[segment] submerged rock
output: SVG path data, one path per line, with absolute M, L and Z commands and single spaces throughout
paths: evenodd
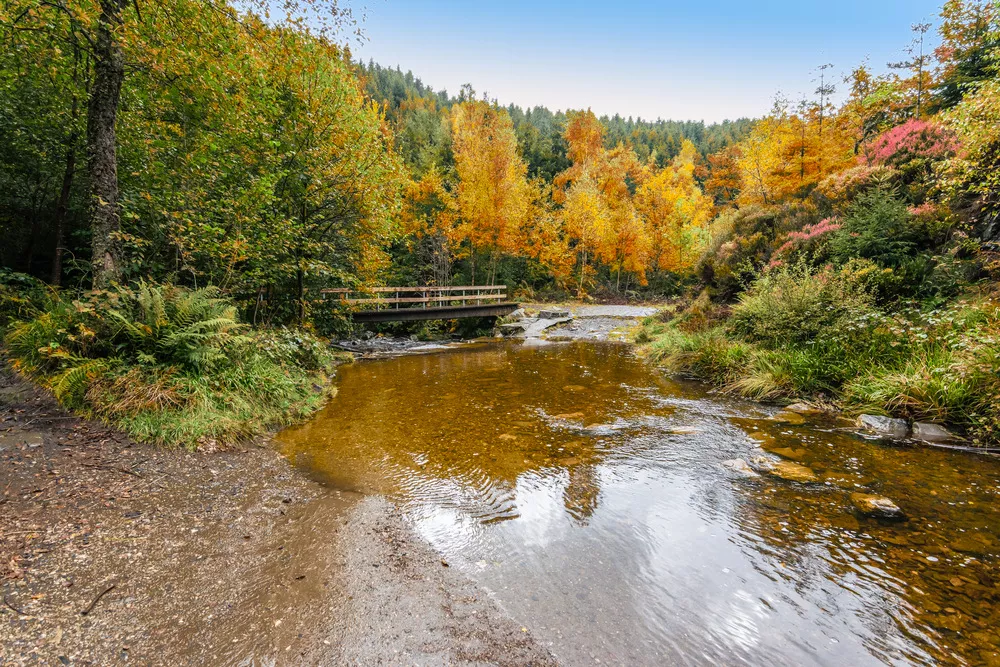
M 857 423 L 858 426 L 868 432 L 888 437 L 900 439 L 906 438 L 909 434 L 910 430 L 908 424 L 905 420 L 875 415 L 870 415 L 866 414 L 859 417 Z
M 747 478 L 757 478 L 760 476 L 744 459 L 736 458 L 738 459 L 727 460 L 722 462 L 722 466 Z
M 787 406 L 782 410 L 785 411 L 795 413 L 802 415 L 818 415 L 825 412 L 821 409 L 803 402 L 798 402 Z
M 819 478 L 811 468 L 791 461 L 782 460 L 776 461 L 761 457 L 757 457 L 754 462 L 759 470 L 772 476 L 788 481 L 800 483 L 814 483 L 819 481 Z
M 858 531 L 860 530 L 860 525 L 856 517 L 850 514 L 845 514 L 843 515 L 834 517 L 830 519 L 830 524 L 834 527 L 847 530 Z
M 933 443 L 940 443 L 952 441 L 958 438 L 947 429 L 940 425 L 932 423 L 923 423 L 917 422 L 913 424 L 912 436 L 916 439 Z
M 964 553 L 968 553 L 976 555 L 982 555 L 989 551 L 990 545 L 980 541 L 968 535 L 964 535 L 951 542 L 949 546 L 952 550 Z
M 769 448 L 768 451 L 785 459 L 796 461 L 801 461 L 806 458 L 808 451 L 803 448 L 780 447 L 778 448 Z
M 803 424 L 807 421 L 803 415 L 796 412 L 788 411 L 787 409 L 779 412 L 771 418 L 773 421 L 795 425 L 799 425 Z
M 891 519 L 903 519 L 905 516 L 901 508 L 888 498 L 872 494 L 858 493 L 851 493 L 850 498 L 851 502 L 858 511 L 867 516 Z

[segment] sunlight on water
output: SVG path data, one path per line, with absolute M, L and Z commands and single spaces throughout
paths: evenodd
M 995 565 L 1000 548 L 1000 520 L 996 508 L 1000 460 L 945 451 L 885 445 L 860 439 L 828 423 L 790 425 L 770 420 L 773 410 L 708 393 L 703 386 L 666 380 L 622 346 L 578 343 L 531 348 L 490 343 L 444 353 L 362 362 L 340 369 L 339 394 L 315 420 L 279 435 L 286 455 L 320 480 L 337 487 L 387 495 L 397 500 L 426 538 L 485 588 L 569 663 L 654 664 L 999 664 L 1000 582 Z M 820 481 L 799 485 L 767 476 L 750 480 L 723 467 L 723 460 L 777 455 L 810 467 Z M 857 515 L 848 498 L 854 490 L 888 495 L 908 514 L 905 522 L 890 523 Z

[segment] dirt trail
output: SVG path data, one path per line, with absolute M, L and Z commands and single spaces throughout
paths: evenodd
M 0 664 L 171 664 L 243 665 L 258 664 L 551 664 L 551 657 L 470 582 L 440 562 L 438 555 L 417 538 L 388 501 L 328 490 L 306 478 L 263 442 L 239 452 L 199 454 L 168 452 L 137 444 L 111 429 L 67 415 L 45 394 L 5 372 L 0 373 L 0 622 Z

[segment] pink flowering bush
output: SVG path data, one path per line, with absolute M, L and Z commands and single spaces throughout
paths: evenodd
M 820 261 L 825 255 L 825 246 L 831 234 L 842 227 L 836 216 L 824 219 L 818 223 L 804 226 L 800 231 L 793 231 L 788 234 L 785 241 L 773 254 L 769 268 L 775 268 L 783 264 L 784 260 L 788 258 L 809 256 L 813 260 Z
M 868 163 L 872 165 L 885 165 L 903 169 L 914 161 L 941 161 L 956 155 L 959 149 L 958 140 L 952 133 L 940 125 L 916 119 L 912 119 L 883 133 L 873 141 L 866 152 Z
M 943 126 L 916 119 L 911 120 L 887 131 L 875 139 L 866 149 L 866 157 L 869 164 L 891 167 L 899 171 L 908 199 L 917 204 L 923 203 L 934 184 L 935 166 L 958 154 L 961 146 L 954 134 Z
M 862 163 L 848 169 L 842 170 L 828 176 L 821 181 L 814 192 L 814 196 L 827 203 L 834 211 L 844 212 L 851 202 L 864 193 L 877 187 L 887 188 L 896 185 L 899 178 L 899 171 L 887 165 Z

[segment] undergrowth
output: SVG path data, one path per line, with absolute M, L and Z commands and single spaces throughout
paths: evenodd
M 309 333 L 286 330 L 254 330 L 239 321 L 236 307 L 213 287 L 193 290 L 167 285 L 141 284 L 136 287 L 91 293 L 73 300 L 52 295 L 46 307 L 31 319 L 11 324 L 4 340 L 15 369 L 51 389 L 61 404 L 86 416 L 97 417 L 142 440 L 173 447 L 225 446 L 244 440 L 274 426 L 289 424 L 308 415 L 325 401 L 335 359 L 326 346 Z
M 940 307 L 917 304 L 898 304 L 891 310 L 879 307 L 869 287 L 870 268 L 856 263 L 837 270 L 791 266 L 764 274 L 740 299 L 730 313 L 704 318 L 705 304 L 696 300 L 687 310 L 667 321 L 649 317 L 634 338 L 650 359 L 673 372 L 705 379 L 732 393 L 752 399 L 774 401 L 810 398 L 834 402 L 851 414 L 872 413 L 950 424 L 967 431 L 975 443 L 990 444 L 1000 441 L 1000 305 L 988 295 L 972 295 Z

